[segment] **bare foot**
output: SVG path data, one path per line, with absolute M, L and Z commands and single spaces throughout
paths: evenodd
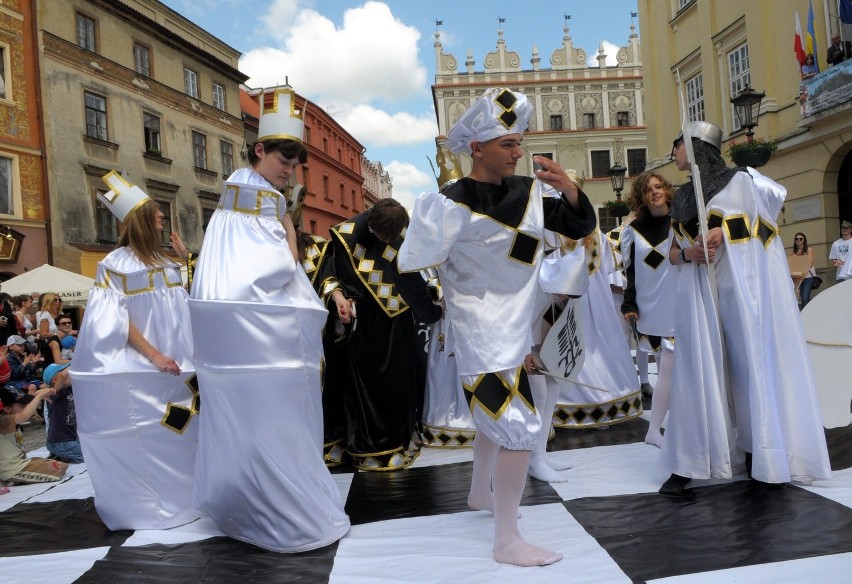
M 528 473 L 532 477 L 545 482 L 551 483 L 568 481 L 570 477 L 567 474 L 558 472 L 545 462 L 539 460 L 535 461 L 531 461 L 529 466 Z
M 523 567 L 542 566 L 553 564 L 563 559 L 563 555 L 530 543 L 522 539 L 517 539 L 504 545 L 499 544 L 495 544 L 493 551 L 495 561 L 502 563 L 511 564 Z
M 644 440 L 645 443 L 653 445 L 661 449 L 662 440 L 663 438 L 659 431 L 653 431 L 649 430 Z
M 480 511 L 486 511 L 493 514 L 494 510 L 494 501 L 492 493 L 483 494 L 479 494 L 471 492 L 468 498 L 468 506 L 471 510 Z

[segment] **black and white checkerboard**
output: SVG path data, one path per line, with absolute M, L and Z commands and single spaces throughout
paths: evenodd
M 745 479 L 695 484 L 688 499 L 677 501 L 656 494 L 666 476 L 654 465 L 659 450 L 642 442 L 648 422 L 640 419 L 606 429 L 560 430 L 551 442 L 551 455 L 573 463 L 569 482 L 551 484 L 529 479 L 522 503 L 521 529 L 529 540 L 563 552 L 565 560 L 545 568 L 516 568 L 491 561 L 493 519 L 487 513 L 467 511 L 466 505 L 472 462 L 471 450 L 426 449 L 409 470 L 384 473 L 334 473 L 353 525 L 348 535 L 334 545 L 315 551 L 292 555 L 274 554 L 221 536 L 208 520 L 166 531 L 108 532 L 94 510 L 91 485 L 84 464 L 72 467 L 68 477 L 59 484 L 18 486 L 0 497 L 0 568 L 3 582 L 157 582 L 161 581 L 398 583 L 403 582 L 540 582 L 793 583 L 848 582 L 852 573 L 852 431 L 848 428 L 827 432 L 835 471 L 831 479 L 809 487 L 786 485 L 771 488 Z

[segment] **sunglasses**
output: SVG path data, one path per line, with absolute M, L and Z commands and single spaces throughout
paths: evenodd
M 61 322 L 57 324 L 60 326 L 64 326 L 68 325 L 68 326 L 72 325 L 72 322 Z
M 796 237 L 795 240 L 798 241 L 803 241 L 804 238 L 800 237 Z

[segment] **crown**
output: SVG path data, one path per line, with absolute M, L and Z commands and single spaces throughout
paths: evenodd
M 260 115 L 258 133 L 258 141 L 271 140 L 291 140 L 302 142 L 304 129 L 303 112 L 295 110 L 295 92 L 290 86 L 280 86 L 268 89 L 263 89 L 260 94 Z
M 106 193 L 97 193 L 97 199 L 107 207 L 115 216 L 119 221 L 124 222 L 129 215 L 147 201 L 151 200 L 146 193 L 142 191 L 139 187 L 130 183 L 121 175 L 115 169 L 103 177 L 103 181 L 112 189 Z
M 438 146 L 437 151 L 436 158 L 440 171 L 438 178 L 439 189 L 441 191 L 464 176 L 458 157 L 447 148 L 443 146 Z

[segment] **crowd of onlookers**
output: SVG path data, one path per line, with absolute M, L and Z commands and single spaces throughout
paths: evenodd
M 62 301 L 59 295 L 50 292 L 39 295 L 37 305 L 31 295 L 13 297 L 0 291 L 0 344 L 0 383 L 0 482 L 39 482 L 56 480 L 63 475 L 69 463 L 79 463 L 83 461 L 76 429 L 76 414 L 68 367 L 72 360 L 76 337 L 72 317 L 62 312 Z M 47 450 L 50 454 L 47 459 L 27 458 L 21 447 L 21 426 L 30 423 L 45 424 Z

